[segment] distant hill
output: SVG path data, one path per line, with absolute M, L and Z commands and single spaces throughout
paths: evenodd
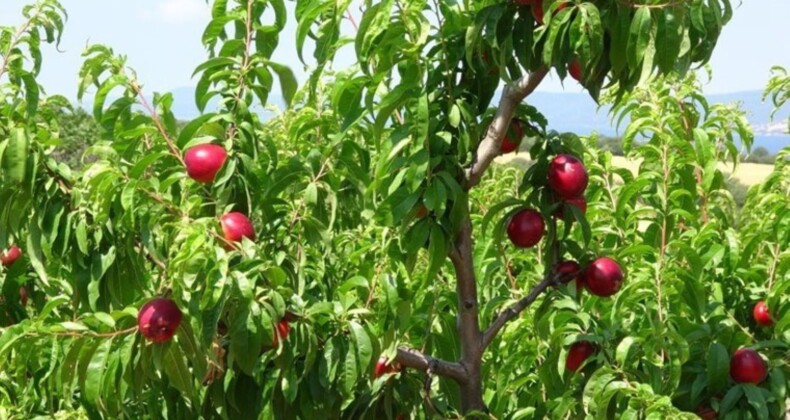
M 550 128 L 559 131 L 570 131 L 582 134 L 596 132 L 603 135 L 614 136 L 619 135 L 610 120 L 608 107 L 599 109 L 593 100 L 585 93 L 568 93 L 536 92 L 529 97 L 527 102 L 537 107 L 549 120 Z M 762 91 L 746 91 L 724 94 L 708 95 L 709 103 L 725 103 L 740 102 L 747 112 L 749 120 L 755 132 L 755 147 L 761 146 L 773 153 L 786 146 L 790 146 L 790 136 L 783 131 L 787 128 L 786 119 L 786 112 L 778 114 L 775 121 L 771 121 L 770 114 L 773 108 L 771 104 L 762 102 Z M 183 119 L 190 119 L 200 114 L 195 106 L 193 87 L 182 87 L 172 91 L 174 98 L 173 110 L 177 117 Z M 272 93 L 269 102 L 283 109 L 285 105 L 281 96 Z M 620 135 L 625 128 L 628 121 L 624 121 L 620 128 Z M 216 100 L 209 104 L 208 109 L 216 106 Z

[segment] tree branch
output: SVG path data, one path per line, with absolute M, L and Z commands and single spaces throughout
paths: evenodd
M 422 353 L 417 350 L 403 347 L 398 349 L 396 358 L 397 362 L 406 367 L 423 371 L 454 379 L 458 382 L 465 382 L 467 378 L 467 373 L 465 368 L 459 363 L 446 361 L 429 356 Z
M 548 72 L 546 68 L 542 67 L 529 75 L 524 76 L 511 85 L 506 85 L 500 100 L 497 112 L 488 128 L 486 135 L 480 143 L 475 157 L 471 167 L 466 170 L 466 188 L 470 189 L 479 183 L 484 173 L 491 163 L 500 153 L 500 147 L 508 128 L 517 106 L 536 89 Z
M 548 273 L 541 282 L 537 285 L 523 298 L 503 311 L 496 317 L 494 321 L 483 334 L 482 343 L 482 349 L 486 348 L 506 324 L 508 322 L 515 318 L 535 301 L 545 290 L 551 286 L 555 286 L 559 284 L 563 276 L 557 273 Z M 577 273 L 567 275 L 575 277 Z

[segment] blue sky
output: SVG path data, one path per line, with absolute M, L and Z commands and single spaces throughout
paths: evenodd
M 81 61 L 80 54 L 86 43 L 101 43 L 111 45 L 116 52 L 127 55 L 130 63 L 137 71 L 147 90 L 167 91 L 175 88 L 195 85 L 191 75 L 194 68 L 206 58 L 199 38 L 210 15 L 205 0 L 61 0 L 70 14 L 60 52 L 50 49 L 46 51 L 41 81 L 49 94 L 58 93 L 74 98 L 76 92 L 77 74 Z M 762 89 L 768 79 L 770 66 L 781 65 L 790 68 L 790 0 L 746 0 L 738 7 L 738 0 L 733 0 L 737 8 L 732 22 L 725 28 L 711 62 L 714 72 L 714 79 L 706 88 L 706 93 L 721 93 L 747 90 Z M 300 80 L 304 80 L 305 70 L 293 51 L 295 26 L 291 21 L 283 34 L 275 59 L 292 67 Z M 20 10 L 28 0 L 0 0 L 0 25 L 18 24 L 20 20 Z M 563 87 L 555 77 L 543 83 L 539 91 L 562 91 Z M 582 91 L 578 85 L 569 83 L 565 90 L 572 92 Z M 351 60 L 350 53 L 340 59 L 341 66 Z M 354 10 L 358 18 L 360 11 Z

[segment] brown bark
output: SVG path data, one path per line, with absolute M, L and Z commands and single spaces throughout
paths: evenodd
M 483 175 L 492 162 L 500 153 L 500 147 L 518 105 L 530 94 L 535 90 L 549 71 L 544 68 L 540 68 L 528 76 L 524 76 L 512 85 L 506 85 L 501 96 L 497 111 L 487 131 L 486 135 L 480 143 L 472 164 L 466 172 L 466 189 L 472 188 L 479 183 Z
M 407 367 L 426 371 L 429 375 L 436 374 L 454 379 L 460 387 L 461 411 L 466 414 L 474 411 L 487 412 L 483 396 L 482 357 L 485 349 L 506 323 L 516 317 L 532 303 L 550 285 L 558 281 L 557 276 L 548 276 L 521 300 L 501 313 L 490 327 L 483 334 L 479 321 L 479 306 L 473 256 L 472 222 L 467 209 L 451 250 L 449 256 L 456 273 L 456 289 L 458 301 L 457 327 L 459 336 L 461 357 L 459 362 L 449 362 L 431 357 L 414 350 L 403 348 L 398 350 L 397 361 Z M 479 145 L 473 163 L 466 171 L 464 185 L 467 190 L 477 185 L 495 157 L 499 154 L 500 146 L 517 107 L 524 98 L 534 91 L 548 72 L 544 67 L 518 80 L 512 85 L 506 86 L 500 101 L 498 110 L 484 138 Z
M 459 383 L 461 391 L 462 412 L 466 413 L 472 410 L 486 411 L 482 398 L 482 379 L 481 375 L 482 341 L 478 315 L 478 300 L 476 280 L 473 263 L 472 244 L 472 225 L 468 214 L 467 214 L 455 241 L 455 247 L 450 255 L 457 277 L 456 286 L 458 301 L 458 312 L 457 327 L 459 334 L 461 350 L 461 363 L 466 369 L 467 377 L 465 382 Z

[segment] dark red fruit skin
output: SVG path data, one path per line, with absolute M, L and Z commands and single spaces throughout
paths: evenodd
M 584 275 L 584 282 L 587 288 L 592 294 L 603 297 L 613 296 L 621 288 L 624 277 L 622 270 L 617 262 L 610 258 L 606 257 L 600 257 L 592 262 L 585 268 Z
M 560 262 L 559 262 L 554 265 L 554 272 L 561 275 L 563 277 L 559 280 L 563 283 L 568 283 L 576 278 L 580 273 L 581 266 L 575 261 L 571 260 L 565 260 Z
M 542 239 L 545 229 L 545 224 L 542 216 L 538 211 L 531 209 L 525 209 L 515 214 L 508 223 L 507 230 L 508 237 L 515 246 L 522 248 L 526 248 L 534 246 Z
M 414 212 L 414 217 L 417 218 L 422 218 L 426 216 L 428 212 L 427 207 L 423 204 L 419 204 Z
M 772 318 L 768 307 L 765 301 L 758 301 L 754 307 L 753 312 L 753 316 L 757 324 L 761 326 L 771 326 L 775 323 Z
M 488 71 L 488 75 L 492 76 L 498 74 L 499 72 L 498 68 L 496 65 L 492 65 L 490 58 L 490 55 L 488 51 L 483 51 L 482 54 L 482 58 L 485 64 L 489 65 L 490 67 Z
M 742 383 L 749 383 L 758 384 L 765 380 L 767 373 L 767 366 L 759 354 L 754 350 L 746 348 L 741 348 L 735 352 L 730 361 L 730 375 L 735 382 Z
M 8 267 L 15 263 L 22 255 L 21 249 L 15 245 L 12 245 L 11 247 L 0 255 L 0 262 L 3 266 Z
M 509 153 L 515 151 L 518 147 L 524 135 L 524 132 L 520 120 L 514 119 L 511 124 L 510 127 L 503 140 L 500 147 L 500 151 L 502 154 Z
M 192 179 L 202 183 L 209 183 L 213 182 L 217 174 L 224 164 L 227 157 L 227 153 L 223 147 L 213 144 L 202 144 L 188 149 L 184 156 L 184 163 L 186 167 L 187 173 Z
M 556 218 L 563 218 L 566 206 L 571 205 L 576 207 L 580 210 L 582 214 L 586 214 L 587 206 L 587 199 L 583 196 L 578 197 L 562 201 L 563 204 L 558 207 L 553 214 Z
M 395 373 L 399 371 L 400 367 L 396 364 L 391 364 L 387 363 L 387 359 L 384 357 L 380 357 L 377 362 L 374 369 L 374 377 L 378 378 L 388 373 Z
M 173 300 L 165 298 L 155 298 L 146 303 L 140 310 L 138 314 L 138 325 L 141 335 L 150 341 L 157 343 L 168 341 L 174 336 L 182 320 L 182 312 Z
M 244 214 L 237 212 L 232 212 L 222 216 L 220 220 L 224 236 L 225 239 L 231 242 L 240 242 L 244 236 L 245 237 L 251 240 L 255 241 L 255 232 L 251 221 Z
M 596 349 L 594 344 L 586 341 L 580 341 L 571 345 L 566 360 L 566 370 L 576 372 L 587 358 L 595 353 Z
M 530 4 L 533 16 L 540 25 L 544 24 L 543 0 L 525 0 L 530 3 L 519 3 L 523 5 Z M 569 6 L 567 2 L 559 5 L 554 13 L 557 13 L 567 7 Z
M 272 347 L 276 347 L 279 343 L 280 337 L 284 341 L 286 340 L 289 334 L 290 330 L 290 325 L 288 321 L 283 319 L 277 323 L 276 328 L 276 333 L 273 340 Z
M 22 306 L 26 306 L 28 301 L 28 294 L 26 288 L 23 286 L 19 288 L 20 300 Z
M 714 420 L 717 416 L 717 412 L 709 406 L 700 405 L 695 412 L 701 419 L 706 420 Z
M 555 157 L 549 165 L 548 174 L 548 178 L 549 184 L 553 190 L 561 199 L 567 200 L 580 197 L 584 192 L 588 184 L 588 175 L 585 167 L 581 161 L 573 155 L 561 154 Z
M 568 72 L 571 76 L 573 78 L 577 81 L 581 81 L 583 77 L 583 73 L 582 71 L 581 64 L 578 58 L 574 57 L 568 64 Z
M 544 13 L 543 9 L 542 0 L 537 0 L 531 3 L 531 10 L 534 18 L 539 25 L 544 25 Z

